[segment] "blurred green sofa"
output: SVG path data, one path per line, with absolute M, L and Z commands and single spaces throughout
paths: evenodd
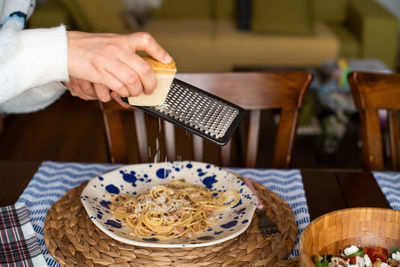
M 123 18 L 123 13 L 125 8 L 123 2 L 120 0 L 48 0 L 41 4 L 37 4 L 36 8 L 28 23 L 30 28 L 52 27 L 62 24 L 66 25 L 69 30 L 78 30 L 90 32 L 103 32 L 126 33 L 131 31 Z
M 175 58 L 179 72 L 193 72 L 230 71 L 236 68 L 273 67 L 277 66 L 292 67 L 320 65 L 323 61 L 344 57 L 379 58 L 391 68 L 395 68 L 397 53 L 398 31 L 398 21 L 389 11 L 373 0 L 252 0 L 250 30 L 238 30 L 236 24 L 235 0 L 164 0 L 160 8 L 152 11 L 144 26 L 138 29 L 130 29 L 150 32 L 166 50 Z M 58 5 L 59 16 L 63 18 L 70 27 L 93 32 L 128 32 L 123 14 L 124 8 L 120 0 L 50 0 L 47 4 L 38 7 L 31 21 L 31 27 L 40 27 L 45 18 L 55 14 L 44 9 L 54 9 Z

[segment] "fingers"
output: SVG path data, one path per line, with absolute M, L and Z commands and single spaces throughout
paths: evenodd
M 155 88 L 157 84 L 157 82 L 155 74 L 151 67 L 144 59 L 137 55 L 129 52 L 125 52 L 121 54 L 119 60 L 127 66 L 129 66 L 135 73 L 134 77 L 131 76 L 130 78 L 135 79 L 135 84 L 131 84 L 130 89 L 131 96 L 136 96 L 143 92 L 146 94 L 150 94 Z
M 121 100 L 121 96 L 117 93 L 115 92 L 111 92 L 111 97 L 123 107 L 126 108 L 132 108 L 132 106 L 126 103 Z
M 136 96 L 142 93 L 144 89 L 142 83 L 142 78 L 139 73 L 145 71 L 137 69 L 134 64 L 138 60 L 136 59 L 129 65 L 121 61 L 122 60 L 126 61 L 125 57 L 133 58 L 133 55 L 124 55 L 126 56 L 119 55 L 120 60 L 117 59 L 112 61 L 111 60 L 107 62 L 105 70 L 111 75 L 113 76 L 119 81 L 123 83 L 124 87 L 123 89 L 119 91 L 114 89 L 114 91 L 125 97 L 129 95 L 130 96 Z M 151 69 L 148 63 L 146 67 L 151 70 L 149 70 L 149 74 L 153 74 Z M 153 78 L 155 81 L 155 76 L 153 77 L 150 76 L 147 80 Z M 127 90 L 126 95 L 124 92 L 120 92 L 125 89 Z M 136 56 L 141 60 L 143 60 L 140 57 Z
M 136 51 L 145 51 L 152 57 L 158 61 L 168 63 L 173 59 L 170 56 L 154 39 L 149 33 L 135 33 L 127 35 L 103 34 L 94 34 L 79 32 L 67 32 L 68 46 L 68 69 L 69 75 L 77 79 L 71 82 L 70 92 L 84 99 L 88 99 L 101 98 L 102 101 L 106 101 L 110 96 L 107 97 L 107 89 L 112 90 L 122 97 L 137 96 L 143 92 L 147 94 L 151 93 L 157 85 L 155 74 L 150 66 L 140 56 L 136 55 Z M 96 85 L 101 83 L 102 87 Z
M 110 90 L 103 85 L 101 84 L 94 84 L 94 88 L 96 93 L 99 100 L 103 102 L 107 102 L 111 100 Z
M 71 77 L 70 78 L 70 82 L 66 84 L 67 89 L 68 88 L 71 93 L 71 95 L 76 96 L 84 100 L 95 100 L 97 99 L 103 102 L 107 102 L 111 100 L 111 97 L 109 89 L 107 89 L 104 85 L 98 84 L 92 84 L 91 82 L 84 80 L 78 79 Z
M 65 84 L 67 88 L 70 92 L 72 96 L 75 96 L 80 98 L 84 100 L 91 100 L 96 99 L 92 96 L 94 95 L 87 95 L 82 88 L 82 87 L 77 79 L 71 77 L 70 80 L 70 82 Z M 85 84 L 85 87 L 87 91 L 88 85 Z
M 139 96 L 142 92 L 149 94 L 155 89 L 157 82 L 155 74 L 151 67 L 143 58 L 128 50 L 119 49 L 113 53 L 116 57 L 114 58 L 101 57 L 97 59 L 97 66 L 101 66 L 100 73 L 101 79 L 108 79 L 106 86 L 120 95 L 124 97 L 131 96 Z M 108 72 L 106 76 L 104 76 L 104 72 Z
M 138 32 L 127 36 L 127 43 L 128 45 L 134 52 L 139 51 L 143 51 L 147 52 L 150 56 L 159 61 L 164 63 L 168 63 L 172 61 L 172 57 L 161 47 L 149 33 L 142 32 Z
M 84 80 L 78 80 L 80 79 L 76 80 L 78 84 L 80 91 L 80 93 L 86 96 L 87 96 L 87 99 L 85 100 L 92 100 L 97 99 L 97 97 L 94 91 L 94 89 L 92 83 L 89 82 Z
M 80 32 L 67 32 L 68 48 L 68 75 L 81 80 L 86 80 L 89 82 L 102 84 L 108 88 L 117 92 L 123 96 L 128 96 L 129 92 L 123 82 L 119 81 L 114 74 L 111 74 L 105 69 L 109 63 L 119 61 L 116 57 L 116 51 L 123 49 L 128 50 L 123 42 L 111 34 L 96 34 Z
M 126 97 L 130 95 L 129 91 L 125 85 L 115 76 L 116 74 L 117 69 L 113 69 L 110 71 L 105 70 L 100 73 L 100 75 L 99 79 L 97 79 L 95 83 L 97 84 L 101 84 L 107 88 L 118 93 L 120 95 L 124 97 Z

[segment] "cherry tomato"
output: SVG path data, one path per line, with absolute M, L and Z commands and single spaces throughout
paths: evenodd
M 349 264 L 353 265 L 356 264 L 356 256 L 351 256 L 353 257 L 343 257 L 342 259 L 347 261 L 348 260 L 349 260 Z
M 388 258 L 388 250 L 380 246 L 373 248 L 363 248 L 363 253 L 368 255 L 372 263 L 374 263 L 378 258 L 383 262 L 387 262 Z

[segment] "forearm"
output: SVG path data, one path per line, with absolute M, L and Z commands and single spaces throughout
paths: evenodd
M 65 91 L 65 87 L 59 82 L 53 82 L 37 87 L 31 88 L 25 91 L 17 97 L 11 99 L 7 101 L 0 103 L 0 113 L 27 113 L 37 111 L 45 108 L 51 104 L 59 98 Z
M 56 28 L 46 29 L 22 30 L 21 31 L 8 29 L 0 31 L 0 69 L 0 104 L 19 96 L 32 88 L 47 84 L 51 82 L 60 81 L 68 81 L 67 54 L 67 39 L 64 25 Z M 44 95 L 43 97 L 49 97 Z

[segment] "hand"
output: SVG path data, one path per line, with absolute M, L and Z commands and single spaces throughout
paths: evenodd
M 111 93 L 111 97 L 118 103 L 123 107 L 126 108 L 135 109 L 135 107 L 128 104 L 122 101 L 121 96 L 117 93 L 112 91 Z
M 113 91 L 108 90 L 107 88 L 102 85 L 98 84 L 93 84 L 87 81 L 83 80 L 76 79 L 70 76 L 70 83 L 64 83 L 68 90 L 70 91 L 71 95 L 78 97 L 84 100 L 99 100 L 103 102 L 108 102 L 112 98 L 124 108 L 134 108 L 134 107 L 122 101 L 121 96 L 117 93 Z M 1 113 L 0 116 L 1 118 Z
M 136 54 L 136 51 L 144 51 L 157 60 L 164 63 L 169 63 L 172 59 L 169 55 L 154 39 L 149 33 L 135 33 L 127 35 L 109 34 L 101 34 L 67 31 L 68 45 L 68 70 L 70 76 L 76 78 L 79 82 L 85 80 L 95 85 L 96 96 L 97 94 L 96 85 L 102 85 L 101 94 L 106 99 L 104 88 L 108 88 L 123 97 L 132 96 L 137 96 L 143 92 L 149 94 L 155 89 L 157 82 L 152 68 L 141 57 Z M 83 83 L 81 87 L 83 95 L 87 97 L 95 97 L 88 91 L 92 91 L 87 84 Z
M 99 84 L 94 84 L 88 81 L 84 80 L 77 79 L 72 77 L 70 77 L 70 82 L 64 84 L 67 88 L 70 91 L 71 95 L 79 97 L 82 99 L 87 100 L 93 100 L 97 99 L 103 102 L 107 102 L 111 100 L 110 92 L 111 91 L 104 86 L 105 85 Z

